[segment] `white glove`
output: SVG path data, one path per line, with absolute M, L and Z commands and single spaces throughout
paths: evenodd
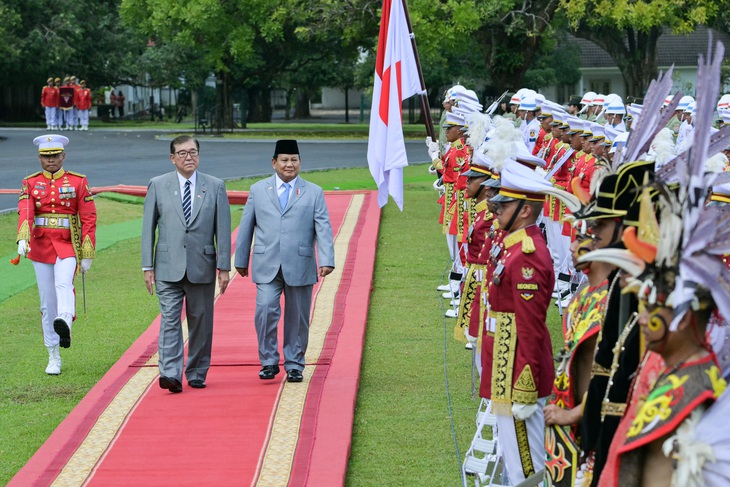
M 474 346 L 476 346 L 478 339 L 478 337 L 471 336 L 469 333 L 469 332 L 468 328 L 465 328 L 464 331 L 465 336 L 468 342 Z
M 437 170 L 434 166 L 435 165 L 430 165 L 428 170 L 429 174 L 434 175 L 436 175 L 438 171 Z
M 537 411 L 538 405 L 536 404 L 525 405 L 525 404 L 514 403 L 512 406 L 512 413 L 514 418 L 518 420 L 523 421 L 527 420 L 531 415 Z
M 19 240 L 18 243 L 18 249 L 17 253 L 22 257 L 26 257 L 28 252 L 30 251 L 30 249 L 26 240 Z
M 438 179 L 433 182 L 433 188 L 441 194 L 445 194 L 445 189 L 443 185 L 443 182 L 441 178 Z
M 429 135 L 426 139 L 426 143 L 428 150 L 429 157 L 430 157 L 432 161 L 438 158 L 439 158 L 439 146 L 438 142 L 434 142 Z
M 85 258 L 81 260 L 81 272 L 85 274 L 90 268 L 92 264 L 93 260 Z

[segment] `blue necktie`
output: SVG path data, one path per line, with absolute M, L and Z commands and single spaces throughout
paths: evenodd
M 183 199 L 183 210 L 186 224 L 189 224 L 190 219 L 191 215 L 191 206 L 192 208 L 191 199 L 191 184 L 189 180 L 185 184 Z
M 290 184 L 285 182 L 286 183 L 283 183 L 284 190 L 279 197 L 279 201 L 282 212 L 286 207 L 288 203 L 289 198 L 289 194 L 291 186 Z

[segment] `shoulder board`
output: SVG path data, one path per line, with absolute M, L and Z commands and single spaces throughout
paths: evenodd
M 527 254 L 534 253 L 536 249 L 534 245 L 534 243 L 533 239 L 529 236 L 525 236 L 523 240 L 522 239 L 522 244 L 521 248 L 523 253 Z
M 41 174 L 42 172 L 43 171 L 38 171 L 38 172 L 31 174 L 25 177 L 24 179 L 29 179 L 37 176 Z
M 83 174 L 67 170 L 66 169 L 66 173 L 82 178 L 83 178 L 87 177 Z

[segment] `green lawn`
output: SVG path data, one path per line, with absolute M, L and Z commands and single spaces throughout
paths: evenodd
M 449 264 L 445 241 L 437 222 L 438 206 L 425 165 L 406 167 L 405 207 L 402 214 L 392 202 L 383 209 L 359 393 L 356 408 L 353 443 L 347 479 L 347 486 L 458 485 L 460 469 L 456 447 L 462 458 L 474 431 L 474 416 L 479 402 L 471 399 L 471 354 L 453 339 L 453 321 L 442 318 L 443 303 L 435 289 Z M 9 481 L 75 405 L 144 330 L 158 313 L 156 298 L 146 294 L 139 263 L 139 238 L 129 238 L 101 251 L 87 277 L 88 317 L 80 316 L 74 329 L 74 348 L 63 352 L 63 375 L 54 378 L 44 374 L 47 354 L 38 329 L 38 296 L 35 286 L 0 302 L 0 334 L 0 362 L 5 375 L 0 386 L 0 485 Z M 374 189 L 367 168 L 306 173 L 303 177 L 328 189 Z M 97 198 L 100 226 L 139 218 L 142 211 L 141 205 Z M 6 235 L 15 235 L 17 215 L 0 215 L 0 230 Z M 556 310 L 552 306 L 550 322 L 554 345 L 559 343 L 561 334 Z M 0 256 L 14 252 L 14 237 L 0 241 Z M 229 189 L 247 190 L 255 180 L 229 182 Z M 239 206 L 231 212 L 235 226 L 241 214 Z

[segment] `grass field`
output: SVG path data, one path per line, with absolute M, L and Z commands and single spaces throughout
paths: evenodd
M 438 206 L 425 165 L 414 165 L 405 169 L 405 207 L 402 213 L 390 202 L 382 213 L 373 286 L 347 482 L 347 486 L 435 486 L 459 484 L 460 464 L 474 431 L 474 416 L 479 402 L 471 399 L 471 355 L 453 337 L 453 321 L 443 319 L 443 302 L 435 290 L 449 264 L 445 241 L 437 222 Z M 158 313 L 156 298 L 147 294 L 140 269 L 139 238 L 131 238 L 100 252 L 87 278 L 88 317 L 80 316 L 74 331 L 74 347 L 63 352 L 63 375 L 54 378 L 43 373 L 48 358 L 39 329 L 37 289 L 30 288 L 0 303 L 0 364 L 5 376 L 0 383 L 0 486 L 10 480 L 68 413 L 150 323 Z M 304 177 L 328 190 L 375 188 L 366 168 L 306 173 Z M 97 198 L 100 225 L 141 218 L 142 205 Z M 0 215 L 0 230 L 4 235 L 14 236 L 17 223 L 16 215 Z M 549 318 L 554 347 L 559 344 L 561 333 L 556 309 L 552 307 Z M 0 241 L 0 256 L 15 250 L 14 237 Z M 228 189 L 247 190 L 255 180 L 229 181 Z M 240 218 L 240 206 L 232 210 L 234 227 Z

